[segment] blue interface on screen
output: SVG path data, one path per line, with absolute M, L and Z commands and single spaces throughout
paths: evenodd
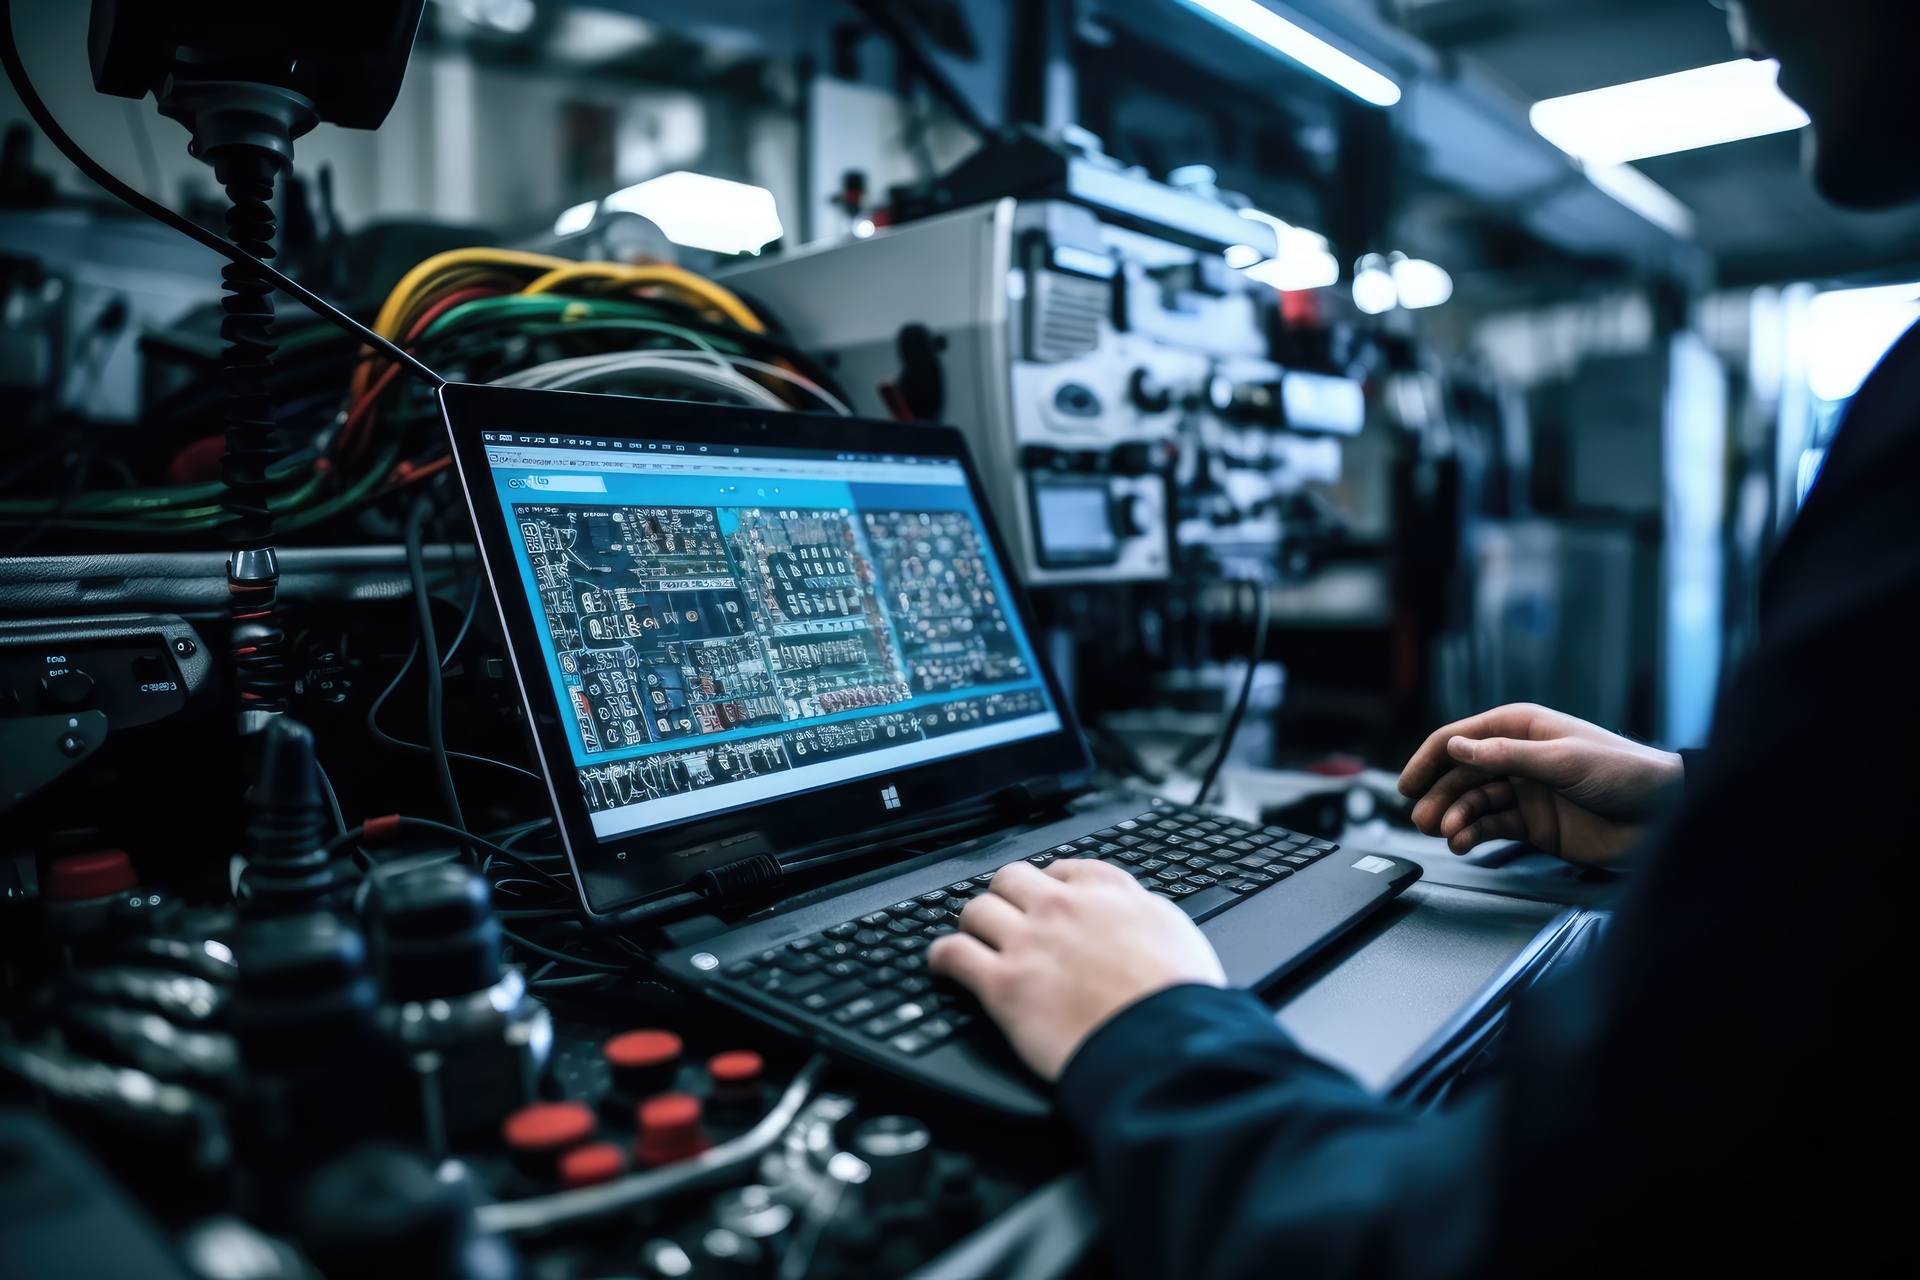
M 563 713 L 572 712 L 571 760 L 598 838 L 605 839 L 1050 733 L 1061 726 L 959 463 L 950 459 L 484 432 L 496 494 L 512 530 L 516 567 L 543 639 L 542 657 Z

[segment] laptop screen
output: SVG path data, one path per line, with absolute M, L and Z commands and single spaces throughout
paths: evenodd
M 558 703 L 572 714 L 567 739 L 594 835 L 605 842 L 656 827 L 1058 732 L 1063 726 L 961 467 L 953 458 L 487 431 L 483 446 Z

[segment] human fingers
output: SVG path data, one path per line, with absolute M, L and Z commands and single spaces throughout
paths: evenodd
M 988 885 L 990 893 L 1002 897 L 1023 910 L 1030 910 L 1046 896 L 1059 891 L 1060 883 L 1028 863 L 1021 861 L 1008 864 L 997 871 Z
M 959 917 L 960 929 L 997 949 L 1004 949 L 1027 925 L 1025 912 L 1005 898 L 989 893 L 980 895 L 966 905 Z
M 994 975 L 1004 961 L 995 950 L 976 938 L 964 933 L 956 933 L 937 938 L 927 950 L 928 967 L 935 973 L 950 978 L 977 995 L 983 995 L 983 989 L 991 984 Z
M 1089 858 L 1060 859 L 1046 868 L 1045 873 L 1053 878 L 1069 884 L 1091 885 L 1104 883 L 1116 885 L 1124 883 L 1131 887 L 1138 887 L 1134 877 L 1112 864 Z
M 1556 739 L 1537 741 L 1504 737 L 1474 738 L 1456 735 L 1447 742 L 1447 749 L 1451 758 L 1490 774 L 1516 776 L 1539 781 L 1555 787 L 1567 787 L 1579 783 L 1593 769 L 1595 752 L 1590 744 L 1574 739 Z
M 1557 714 L 1535 704 L 1518 703 L 1505 705 L 1444 725 L 1430 733 L 1406 764 L 1399 779 L 1399 789 L 1402 795 L 1412 798 L 1424 794 L 1453 763 L 1447 744 L 1453 737 L 1528 736 L 1536 720 Z
M 1517 803 L 1512 785 L 1503 778 L 1495 778 L 1462 794 L 1446 809 L 1439 822 L 1441 835 L 1450 835 L 1484 816 L 1515 807 Z
M 1455 854 L 1463 854 L 1488 841 L 1506 839 L 1525 839 L 1527 835 L 1526 821 L 1518 809 L 1508 809 L 1495 813 L 1489 814 L 1455 832 L 1448 840 L 1449 847 Z
M 1410 815 L 1416 828 L 1429 835 L 1442 834 L 1441 825 L 1444 814 L 1462 795 L 1491 781 L 1494 775 L 1473 766 L 1456 765 L 1436 780 L 1427 792 L 1418 799 Z

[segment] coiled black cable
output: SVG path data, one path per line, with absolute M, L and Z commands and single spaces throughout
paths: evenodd
M 273 533 L 273 516 L 269 504 L 269 469 L 288 453 L 271 415 L 272 400 L 268 383 L 275 346 L 271 333 L 274 311 L 271 282 L 251 263 L 230 260 L 223 268 L 221 381 L 224 403 L 226 453 L 222 459 L 223 509 L 235 518 L 224 528 L 229 544 L 242 553 L 268 547 Z M 286 636 L 277 616 L 277 567 L 270 557 L 234 557 L 229 568 L 231 651 L 242 712 L 273 713 L 287 709 L 289 688 L 285 657 Z M 215 168 L 229 201 L 226 219 L 231 242 L 254 259 L 271 260 L 276 222 L 270 201 L 281 160 L 266 148 L 237 146 L 225 149 Z

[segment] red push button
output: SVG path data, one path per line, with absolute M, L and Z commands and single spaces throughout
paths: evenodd
M 120 850 L 103 850 L 90 853 L 71 855 L 55 859 L 49 868 L 46 884 L 46 895 L 49 900 L 70 901 L 103 897 L 133 888 L 139 881 L 128 854 Z
M 609 1181 L 623 1174 L 627 1168 L 627 1156 L 618 1144 L 609 1142 L 594 1142 L 584 1144 L 564 1153 L 558 1161 L 558 1177 L 563 1188 L 574 1189 Z
M 699 1097 L 684 1092 L 670 1092 L 651 1097 L 638 1106 L 639 1134 L 635 1150 L 636 1160 L 644 1166 L 654 1167 L 689 1158 L 707 1150 L 712 1145 L 702 1123 L 702 1107 Z
M 592 1135 L 596 1120 L 591 1109 L 584 1104 L 573 1102 L 548 1102 L 527 1105 L 510 1114 L 503 1124 L 503 1137 L 508 1146 L 519 1153 L 551 1153 L 579 1143 Z
M 603 1046 L 603 1055 L 611 1068 L 615 1087 L 632 1098 L 641 1098 L 672 1089 L 676 1072 L 684 1047 L 681 1037 L 670 1031 L 658 1029 L 642 1029 L 622 1033 L 607 1040 Z

